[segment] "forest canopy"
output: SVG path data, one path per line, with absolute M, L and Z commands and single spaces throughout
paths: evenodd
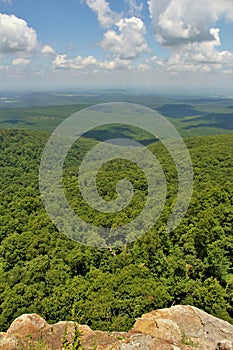
M 4 331 L 15 318 L 23 313 L 37 313 L 50 322 L 62 320 L 73 320 L 90 325 L 92 328 L 106 330 L 126 330 L 130 328 L 135 318 L 148 311 L 177 304 L 191 304 L 227 321 L 233 323 L 233 281 L 232 258 L 233 240 L 232 236 L 233 214 L 233 135 L 226 135 L 191 137 L 184 140 L 191 155 L 194 171 L 194 187 L 192 199 L 185 217 L 177 228 L 171 233 L 166 232 L 165 227 L 177 190 L 177 174 L 166 150 L 158 143 L 153 143 L 148 146 L 158 157 L 169 183 L 166 205 L 157 223 L 145 234 L 132 243 L 113 249 L 96 249 L 68 239 L 65 234 L 58 232 L 43 207 L 39 190 L 38 174 L 41 155 L 49 135 L 45 132 L 29 130 L 12 130 L 0 130 L 0 214 L 1 218 L 0 235 L 1 244 L 0 251 L 0 331 Z M 137 190 L 131 207 L 115 217 L 95 216 L 95 220 L 102 225 L 113 225 L 124 221 L 130 216 L 136 215 L 141 208 L 146 191 L 145 177 L 132 163 L 125 171 L 125 164 L 112 161 L 108 166 L 102 168 L 99 180 L 99 192 L 106 199 L 114 198 L 115 192 L 110 180 L 116 183 L 120 176 L 133 178 Z M 72 208 L 78 213 L 90 219 L 93 215 L 89 208 L 81 205 L 80 193 L 77 188 L 77 172 L 81 157 L 85 154 L 93 140 L 82 139 L 81 143 L 72 148 L 65 163 L 63 183 Z

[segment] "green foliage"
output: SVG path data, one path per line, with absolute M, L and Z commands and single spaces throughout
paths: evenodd
M 181 343 L 185 345 L 187 345 L 191 347 L 195 347 L 195 346 L 194 342 L 190 339 L 189 339 L 183 332 L 182 337 Z
M 73 333 L 71 341 L 70 341 L 66 338 L 68 337 L 67 330 L 67 324 L 64 331 L 64 333 L 62 341 L 63 349 L 66 350 L 83 350 L 83 348 L 81 346 L 81 333 L 79 330 L 77 323 L 75 323 L 74 326 L 74 333 Z
M 42 151 L 48 137 L 47 133 L 32 131 L 0 130 L 0 215 L 1 219 L 0 232 L 0 317 L 1 331 L 5 330 L 14 319 L 23 313 L 37 313 L 50 322 L 75 319 L 79 323 L 86 323 L 95 329 L 114 330 L 126 330 L 131 327 L 136 317 L 153 309 L 167 307 L 173 304 L 191 304 L 226 320 L 233 322 L 233 280 L 232 259 L 233 241 L 232 236 L 233 214 L 233 135 L 221 135 L 213 137 L 196 137 L 185 140 L 191 154 L 195 173 L 193 197 L 186 216 L 174 232 L 168 234 L 165 229 L 167 220 L 174 206 L 177 190 L 177 175 L 174 165 L 165 149 L 158 142 L 149 146 L 156 155 L 164 170 L 168 183 L 167 203 L 158 221 L 150 231 L 132 243 L 114 249 L 98 250 L 70 240 L 53 226 L 42 205 L 38 185 L 38 170 Z M 120 178 L 127 177 L 133 180 L 135 188 L 135 197 L 123 214 L 118 214 L 117 218 L 96 216 L 94 221 L 101 225 L 113 225 L 120 221 L 124 222 L 135 215 L 140 211 L 147 188 L 143 174 L 132 164 L 125 169 L 124 162 L 118 163 L 113 161 L 110 168 L 102 167 L 98 180 L 99 191 L 105 199 L 115 198 L 115 184 Z M 64 169 L 64 186 L 71 205 L 79 214 L 91 218 L 92 213 L 90 208 L 80 206 L 80 198 L 76 184 L 78 167 L 80 160 L 94 142 L 84 139 L 69 152 Z M 75 344 L 79 343 L 79 337 L 76 333 Z
M 48 346 L 44 341 L 40 339 L 36 341 L 33 341 L 31 335 L 28 335 L 27 337 L 29 340 L 29 344 L 25 346 L 23 345 L 19 345 L 20 350 L 48 350 Z

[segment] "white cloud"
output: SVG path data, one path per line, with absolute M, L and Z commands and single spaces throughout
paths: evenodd
M 123 18 L 123 14 L 114 12 L 110 7 L 108 2 L 105 0 L 81 0 L 85 3 L 97 14 L 98 20 L 102 27 L 107 28 L 115 27 L 114 29 L 110 29 L 106 31 L 100 45 L 104 49 L 113 52 L 115 56 L 121 59 L 127 59 L 136 58 L 140 53 L 149 51 L 144 37 L 146 33 L 146 29 L 144 24 L 140 18 L 136 17 L 140 15 L 143 7 L 143 2 L 139 5 L 137 4 L 137 0 L 125 0 L 129 7 L 129 11 L 132 17 L 128 18 Z
M 157 73 L 159 72 L 163 72 L 163 73 L 167 71 L 167 61 L 164 59 L 157 56 L 152 56 L 144 59 L 143 63 L 141 63 L 133 68 L 135 72 L 136 71 L 146 72 L 147 71 L 151 73 L 152 75 Z
M 88 68 L 97 66 L 98 64 L 98 62 L 96 58 L 92 56 L 85 57 L 79 56 L 78 56 L 74 58 L 68 58 L 67 55 L 63 55 L 65 54 L 61 55 L 57 55 L 53 61 L 53 68 L 58 69 L 76 69 L 83 70 L 84 68 Z
M 165 60 L 157 56 L 153 56 L 149 58 L 144 59 L 146 60 L 145 61 L 148 65 L 148 63 L 155 67 L 155 66 L 162 67 L 164 66 L 165 62 Z
M 83 0 L 83 2 L 85 2 L 91 10 L 93 10 L 97 15 L 98 20 L 102 27 L 107 28 L 109 28 L 120 19 L 121 15 L 118 14 L 110 9 L 109 4 L 107 1 L 103 0 Z
M 37 37 L 36 33 L 34 29 L 30 28 L 24 20 L 19 18 L 14 15 L 0 14 L 0 52 L 3 53 L 27 52 L 30 52 L 36 49 L 38 44 L 37 41 Z
M 137 68 L 138 70 L 144 72 L 149 70 L 149 65 L 148 65 L 144 63 L 140 64 Z
M 181 47 L 177 47 L 172 50 L 169 58 L 165 59 L 157 56 L 153 56 L 145 58 L 143 63 L 139 64 L 136 68 L 137 70 L 146 72 L 147 71 L 151 73 L 151 75 L 160 73 L 165 76 L 172 75 L 178 75 L 181 73 L 192 73 L 211 74 L 215 73 L 219 74 L 223 73 L 226 75 L 232 74 L 233 68 L 233 52 L 225 50 L 217 50 L 221 43 L 219 36 L 219 28 L 211 28 L 211 34 L 215 39 L 209 42 L 191 43 Z
M 130 15 L 133 16 L 140 17 L 143 7 L 143 3 L 141 1 L 140 5 L 137 5 L 137 4 L 136 0 L 125 0 L 128 5 L 130 10 L 129 11 Z
M 30 60 L 28 59 L 19 57 L 19 58 L 14 59 L 12 62 L 13 65 L 24 66 L 28 65 L 29 63 L 30 65 Z
M 115 54 L 121 58 L 125 59 L 129 59 L 134 58 L 138 56 L 143 52 L 149 52 L 148 47 L 144 37 L 146 33 L 146 29 L 144 24 L 140 18 L 133 17 L 129 18 L 125 18 L 116 23 L 116 27 L 118 28 L 119 34 L 114 30 L 110 30 L 105 33 L 103 39 L 101 43 L 101 47 L 106 50 L 112 51 Z
M 57 55 L 53 61 L 53 68 L 69 68 L 70 64 L 70 61 L 65 54 L 61 55 Z
M 218 28 L 210 28 L 210 34 L 214 37 L 214 41 L 208 41 L 197 43 L 191 43 L 187 45 L 181 50 L 175 50 L 171 55 L 169 59 L 169 64 L 172 66 L 181 66 L 186 64 L 190 65 L 191 63 L 195 69 L 205 67 L 203 71 L 210 71 L 214 69 L 223 67 L 223 64 L 225 67 L 229 66 L 233 66 L 233 52 L 227 51 L 228 50 L 220 51 L 215 48 L 221 45 Z M 210 67 L 207 69 L 207 65 Z
M 101 62 L 99 67 L 108 70 L 122 70 L 129 69 L 131 68 L 129 60 L 120 59 L 119 57 L 116 57 L 114 60 Z
M 188 46 L 186 50 L 189 58 L 196 62 L 205 63 L 218 63 L 227 64 L 233 65 L 233 52 L 227 51 L 228 50 L 221 51 L 217 51 L 216 47 L 221 45 L 221 43 L 219 35 L 219 29 L 217 28 L 211 28 L 210 31 L 211 34 L 214 38 L 214 40 L 209 42 L 196 43 Z
M 96 58 L 92 56 L 84 57 L 84 58 L 80 56 L 78 56 L 75 60 L 75 64 L 78 68 L 79 66 L 84 67 L 91 66 L 95 66 L 99 63 L 98 62 Z
M 41 54 L 48 55 L 52 55 L 52 56 L 56 55 L 56 53 L 54 49 L 50 46 L 46 45 L 45 44 L 42 48 L 41 52 L 43 53 Z
M 148 0 L 149 11 L 151 16 L 156 37 L 160 43 L 167 46 L 171 46 L 191 43 L 215 40 L 214 36 L 209 29 L 211 26 L 215 26 L 217 20 L 224 16 L 230 20 L 233 20 L 233 0 L 174 0 Z
M 224 17 L 233 21 L 233 0 L 197 0 L 193 1 L 189 0 L 148 0 L 149 9 L 153 24 L 155 36 L 160 43 L 170 48 L 170 56 L 166 62 L 164 59 L 164 68 L 168 71 L 173 73 L 182 72 L 197 72 L 208 73 L 225 71 L 230 72 L 233 65 L 233 52 L 221 49 L 220 29 L 216 27 L 217 21 Z
M 91 72 L 95 72 L 98 70 L 108 70 L 106 71 L 121 70 L 129 69 L 131 68 L 129 60 L 119 59 L 121 58 L 117 57 L 112 60 L 99 61 L 95 57 L 91 56 L 86 57 L 78 56 L 74 58 L 68 58 L 66 54 L 65 56 L 64 54 L 62 55 L 57 55 L 53 62 L 53 68 L 55 69 L 78 70 L 82 73 Z
M 233 74 L 233 70 L 229 69 L 227 70 L 223 70 L 223 73 L 227 75 L 229 74 Z

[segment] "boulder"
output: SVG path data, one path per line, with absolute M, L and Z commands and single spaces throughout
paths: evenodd
M 130 332 L 147 334 L 152 336 L 158 340 L 161 339 L 171 343 L 172 345 L 186 349 L 193 348 L 203 350 L 215 350 L 233 347 L 233 326 L 227 322 L 210 315 L 196 307 L 190 306 L 177 305 L 166 309 L 156 310 L 144 315 L 137 320 L 133 328 Z
M 70 344 L 74 343 L 75 335 L 80 334 L 81 346 L 83 350 L 189 350 L 195 349 L 198 350 L 233 350 L 233 326 L 227 322 L 210 315 L 195 307 L 178 305 L 170 308 L 161 309 L 150 312 L 137 319 L 133 327 L 128 333 L 124 332 L 113 332 L 93 331 L 86 325 L 77 325 L 73 322 L 67 322 L 63 321 L 50 325 L 42 318 L 36 314 L 26 314 L 19 317 L 13 322 L 6 333 L 0 333 L 0 350 L 26 350 L 30 349 L 51 350 L 62 350 Z

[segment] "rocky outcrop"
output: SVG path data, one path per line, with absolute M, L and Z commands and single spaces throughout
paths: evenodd
M 81 348 L 85 350 L 189 350 L 193 349 L 206 350 L 233 350 L 233 326 L 229 323 L 212 316 L 192 306 L 181 306 L 177 305 L 170 308 L 157 310 L 144 314 L 141 318 L 137 319 L 133 327 L 128 333 L 122 332 L 115 332 L 111 333 L 91 330 L 87 325 L 78 325 L 78 330 L 81 335 Z M 74 343 L 75 331 L 75 324 L 72 322 L 61 322 L 51 325 L 47 324 L 45 320 L 35 314 L 27 314 L 19 317 L 14 321 L 6 333 L 0 333 L 0 350 L 27 350 L 31 349 L 50 350 L 55 350 L 68 349 L 68 344 Z

